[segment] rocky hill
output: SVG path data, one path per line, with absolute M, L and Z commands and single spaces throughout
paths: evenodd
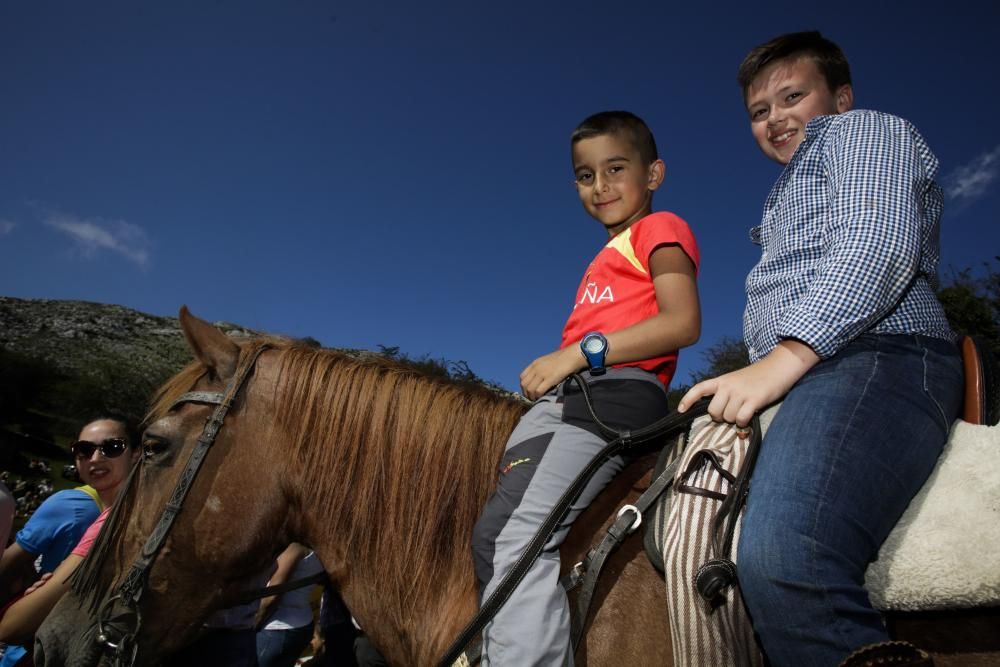
M 56 439 L 79 428 L 80 421 L 101 413 L 121 413 L 135 419 L 141 419 L 153 390 L 192 359 L 176 318 L 155 316 L 120 306 L 77 301 L 31 300 L 0 296 L 0 425 L 13 430 L 38 432 L 43 439 Z M 231 323 L 217 322 L 217 326 L 236 338 L 257 333 Z
M 177 318 L 153 316 L 121 306 L 78 301 L 28 300 L 0 296 L 0 346 L 9 351 L 26 353 L 52 362 L 61 368 L 86 373 L 91 360 L 127 357 L 137 366 L 158 370 L 168 367 L 175 369 L 178 362 L 185 362 L 190 358 Z M 217 326 L 236 336 L 251 336 L 254 332 L 230 323 L 217 322 Z
M 0 465 L 3 461 L 5 433 L 30 434 L 37 442 L 66 443 L 75 436 L 82 423 L 101 414 L 121 414 L 138 422 L 144 415 L 154 390 L 192 359 L 176 318 L 155 316 L 121 306 L 78 301 L 22 299 L 0 296 Z M 383 348 L 378 352 L 431 374 L 446 376 L 461 381 L 482 382 L 465 363 L 424 357 L 413 358 L 396 348 Z M 236 339 L 261 333 L 229 322 L 213 323 Z M 485 382 L 504 395 L 510 394 L 501 388 Z M 355 354 L 372 354 L 366 351 L 343 350 Z

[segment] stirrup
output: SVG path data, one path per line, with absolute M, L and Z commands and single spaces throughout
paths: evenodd
M 889 641 L 863 647 L 855 651 L 842 662 L 839 667 L 933 667 L 933 661 L 928 653 L 907 642 L 899 641 Z

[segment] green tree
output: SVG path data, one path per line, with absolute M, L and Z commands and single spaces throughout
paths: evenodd
M 719 375 L 741 369 L 750 364 L 749 355 L 745 344 L 741 339 L 725 336 L 701 353 L 707 363 L 707 367 L 700 371 L 692 372 L 690 378 L 691 385 Z
M 496 389 L 500 387 L 495 383 L 482 379 L 474 373 L 468 363 L 464 360 L 452 361 L 441 358 L 434 358 L 427 355 L 415 358 L 402 351 L 399 346 L 389 346 L 378 344 L 379 354 L 393 360 L 414 368 L 428 375 L 448 378 L 462 382 L 481 384 Z
M 987 344 L 998 357 L 1000 357 L 1000 270 L 988 263 L 984 263 L 984 274 L 975 276 L 971 268 L 966 268 L 951 275 L 944 283 L 937 295 L 943 306 L 948 320 L 955 332 L 961 335 L 975 336 Z M 995 257 L 994 261 L 1000 262 L 1000 257 Z

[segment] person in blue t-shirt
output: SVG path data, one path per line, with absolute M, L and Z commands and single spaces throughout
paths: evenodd
M 131 467 L 131 456 L 121 456 L 128 449 L 134 453 L 135 437 L 124 420 L 115 418 L 102 418 L 89 423 L 82 429 L 78 440 L 72 447 L 76 465 L 84 486 L 55 493 L 40 505 L 0 558 L 0 606 L 21 592 L 41 574 L 53 571 L 70 552 L 104 507 L 110 505 Z
M 21 593 L 40 576 L 52 572 L 67 557 L 102 510 L 112 504 L 138 457 L 137 435 L 124 419 L 102 418 L 90 422 L 82 429 L 78 440 L 71 445 L 71 451 L 84 486 L 56 493 L 41 504 L 0 558 L 0 592 L 4 604 Z M 7 645 L 0 657 L 0 667 L 18 664 L 27 653 L 25 646 Z M 40 571 L 35 568 L 36 560 L 40 562 Z M 0 637 L 0 641 L 10 641 L 8 637 Z

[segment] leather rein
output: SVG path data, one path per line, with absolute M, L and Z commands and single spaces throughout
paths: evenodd
M 153 563 L 182 508 L 185 499 L 203 463 L 208 451 L 214 443 L 226 416 L 254 368 L 261 354 L 269 348 L 266 344 L 255 351 L 249 360 L 232 379 L 224 392 L 193 391 L 183 394 L 171 405 L 170 411 L 184 403 L 199 403 L 216 405 L 182 471 L 167 503 L 141 551 L 114 595 L 103 604 L 97 618 L 97 642 L 116 667 L 130 667 L 134 664 L 138 649 L 137 636 L 142 623 L 139 605 Z M 277 592 L 282 586 L 266 588 L 259 597 Z

